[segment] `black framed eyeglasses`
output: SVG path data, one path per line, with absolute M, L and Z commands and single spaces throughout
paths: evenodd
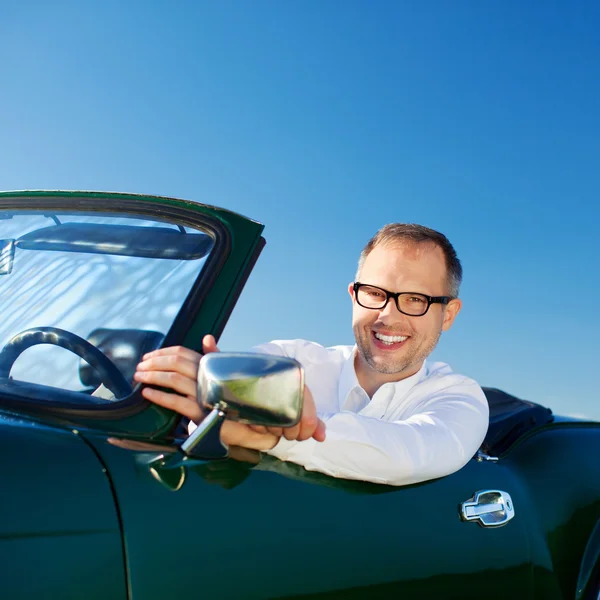
M 422 316 L 426 314 L 432 304 L 438 303 L 446 306 L 454 297 L 448 296 L 438 296 L 434 297 L 419 293 L 407 292 L 394 293 L 372 285 L 355 282 L 353 286 L 355 297 L 358 304 L 366 309 L 383 310 L 392 297 L 399 312 L 411 316 Z

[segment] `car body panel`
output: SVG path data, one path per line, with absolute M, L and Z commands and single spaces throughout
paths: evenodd
M 417 587 L 425 597 L 431 597 L 452 582 L 452 598 L 463 598 L 469 593 L 486 594 L 490 583 L 504 596 L 533 591 L 531 555 L 527 525 L 526 491 L 510 470 L 498 464 L 473 462 L 454 475 L 424 484 L 400 488 L 334 479 L 289 464 L 280 469 L 280 462 L 266 456 L 258 466 L 213 461 L 186 468 L 186 480 L 176 492 L 162 485 L 150 472 L 153 452 L 138 452 L 116 447 L 97 435 L 91 441 L 112 474 L 123 518 L 133 597 L 145 600 L 177 590 L 182 594 L 196 581 L 201 581 L 201 592 L 212 599 L 240 597 L 249 598 L 317 597 L 334 592 L 342 594 L 366 586 L 381 587 L 400 596 Z M 504 527 L 489 529 L 459 519 L 459 505 L 478 490 L 492 488 L 509 490 L 519 516 Z M 136 543 L 145 535 L 150 522 L 155 530 L 157 515 L 162 520 L 160 544 L 166 551 L 157 552 L 155 546 Z
M 126 576 L 120 524 L 109 480 L 99 459 L 83 439 L 75 433 L 33 424 L 18 417 L 0 416 L 0 471 L 2 478 L 2 491 L 0 495 L 0 567 L 3 598 L 22 599 L 50 597 L 50 593 L 60 591 L 60 599 L 112 599 L 127 598 Z
M 598 583 L 597 581 L 599 573 L 600 563 L 600 521 L 598 521 L 587 543 L 577 580 L 576 593 L 576 600 L 582 600 L 588 592 L 592 592 L 592 586 Z
M 531 529 L 544 538 L 539 542 L 547 546 L 552 562 L 551 567 L 565 599 L 574 597 L 577 587 L 577 580 L 586 545 L 600 517 L 600 464 L 597 459 L 600 449 L 600 424 L 589 422 L 569 422 L 565 421 L 543 427 L 517 444 L 503 461 L 511 465 L 528 487 L 530 500 L 534 511 Z

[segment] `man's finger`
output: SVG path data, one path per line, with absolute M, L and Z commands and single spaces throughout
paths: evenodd
M 300 430 L 297 439 L 301 441 L 308 439 L 312 437 L 317 428 L 319 420 L 317 416 L 316 407 L 311 393 L 309 388 L 305 386 L 304 393 L 304 399 L 302 417 L 300 423 Z
M 198 403 L 194 400 L 177 394 L 173 394 L 147 387 L 142 389 L 142 396 L 148 400 L 156 404 L 177 412 L 196 423 L 200 422 L 204 415 Z
M 283 429 L 283 436 L 288 440 L 295 440 L 299 439 L 298 436 L 300 432 L 301 428 L 300 424 L 297 425 L 292 427 L 286 428 Z
M 153 372 L 170 372 L 177 373 L 185 377 L 189 378 L 195 382 L 197 378 L 200 359 L 200 354 L 190 360 L 177 355 L 158 355 L 144 360 L 137 365 L 136 371 Z
M 196 352 L 188 348 L 181 346 L 169 346 L 171 347 L 161 348 L 147 353 L 142 356 L 142 360 L 146 360 L 150 358 L 168 356 L 177 356 L 183 359 L 193 361 L 199 360 L 200 355 Z
M 320 442 L 321 442 L 325 441 L 326 437 L 326 426 L 324 422 L 320 419 L 318 419 L 318 423 L 314 433 L 313 433 L 312 437 L 316 440 Z
M 134 374 L 134 380 L 147 385 L 151 385 L 168 388 L 184 396 L 188 396 L 194 398 L 196 397 L 196 383 L 194 378 L 187 377 L 175 372 L 163 371 L 155 371 L 136 371 Z
M 267 427 L 258 425 L 248 425 L 249 428 L 258 433 L 267 433 L 268 431 Z

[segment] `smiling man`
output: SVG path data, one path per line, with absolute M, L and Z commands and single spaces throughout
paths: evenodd
M 489 411 L 484 393 L 475 381 L 453 372 L 447 364 L 427 360 L 443 331 L 450 329 L 462 305 L 458 297 L 462 268 L 453 247 L 443 234 L 419 225 L 391 224 L 382 228 L 367 244 L 360 256 L 356 279 L 348 288 L 352 304 L 352 322 L 356 345 L 326 348 L 316 343 L 303 340 L 277 341 L 255 347 L 253 351 L 288 356 L 299 361 L 305 369 L 306 388 L 304 414 L 300 424 L 288 430 L 258 428 L 229 422 L 222 432 L 224 442 L 262 450 L 277 457 L 332 476 L 397 485 L 404 485 L 447 475 L 460 469 L 476 453 L 487 431 Z M 149 388 L 142 393 L 149 400 L 176 410 L 197 423 L 202 417 L 195 396 L 195 380 L 201 355 L 183 348 L 165 348 L 146 355 L 135 376 L 137 381 L 157 385 L 168 385 L 177 393 L 172 394 Z M 204 353 L 218 351 L 213 338 L 208 335 L 204 341 Z

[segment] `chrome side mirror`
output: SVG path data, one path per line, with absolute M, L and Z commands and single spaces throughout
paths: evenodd
M 301 365 L 293 359 L 277 356 L 248 353 L 218 353 L 207 354 L 201 360 L 198 375 L 197 397 L 202 407 L 209 412 L 205 418 L 180 447 L 181 451 L 188 457 L 207 458 L 220 458 L 228 456 L 228 448 L 220 441 L 220 429 L 225 418 L 248 424 L 267 426 L 288 427 L 296 425 L 301 418 L 303 402 L 304 374 Z

